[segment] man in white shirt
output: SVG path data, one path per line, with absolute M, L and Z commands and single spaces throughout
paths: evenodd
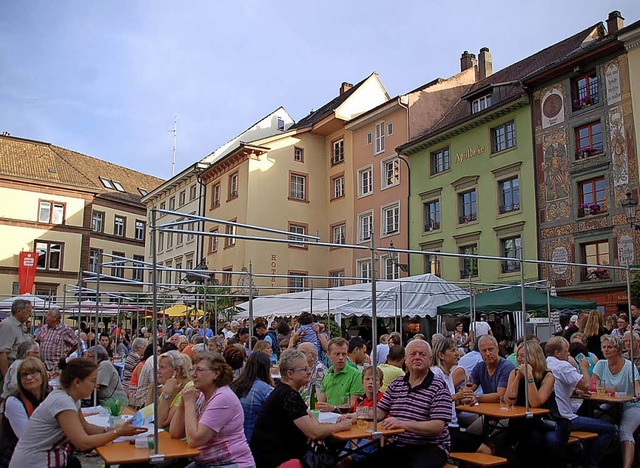
M 474 322 L 475 328 L 475 338 L 478 338 L 484 335 L 494 335 L 488 322 L 486 322 L 487 316 L 486 314 L 481 314 L 480 321 Z
M 561 424 L 557 426 L 556 433 L 558 437 L 557 443 L 561 444 L 567 440 L 568 434 L 561 432 L 582 431 L 593 432 L 599 434 L 597 438 L 590 441 L 586 444 L 584 455 L 583 465 L 589 467 L 597 467 L 611 440 L 616 434 L 616 429 L 614 425 L 603 420 L 579 416 L 574 413 L 571 405 L 570 398 L 574 391 L 588 393 L 590 382 L 588 370 L 589 364 L 587 359 L 580 360 L 581 372 L 577 371 L 575 367 L 568 361 L 569 355 L 569 343 L 565 338 L 555 336 L 546 341 L 545 352 L 547 356 L 547 366 L 555 378 L 554 391 L 559 412 L 562 417 L 568 420 L 568 428 L 563 428 Z

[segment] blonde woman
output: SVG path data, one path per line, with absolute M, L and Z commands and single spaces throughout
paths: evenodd
M 176 350 L 172 350 L 161 354 L 158 359 L 158 382 L 160 385 L 158 392 L 158 427 L 168 427 L 181 401 L 182 390 L 190 387 L 194 384 L 190 379 L 190 373 L 192 365 L 191 360 L 188 356 Z M 153 412 L 153 387 L 150 387 L 147 396 L 146 403 L 148 406 L 141 410 L 144 414 L 148 408 Z
M 526 402 L 525 397 L 525 385 L 528 392 L 528 402 L 531 407 L 538 408 L 545 408 L 550 410 L 550 419 L 546 420 L 548 424 L 541 423 L 537 419 L 509 420 L 509 431 L 515 440 L 519 440 L 518 451 L 522 466 L 539 466 L 547 460 L 557 461 L 557 466 L 563 466 L 564 450 L 562 442 L 564 438 L 568 436 L 559 414 L 554 391 L 555 378 L 552 373 L 547 367 L 544 353 L 539 344 L 532 342 L 519 344 L 516 352 L 518 367 L 510 373 L 505 396 L 510 403 L 514 401 L 517 406 L 524 406 Z M 527 364 L 525 367 L 525 351 L 527 355 Z
M 598 359 L 602 359 L 603 357 L 600 338 L 608 332 L 604 327 L 604 322 L 603 315 L 597 310 L 592 310 L 588 315 L 584 330 L 584 334 L 587 341 L 586 345 L 589 352 L 594 353 Z

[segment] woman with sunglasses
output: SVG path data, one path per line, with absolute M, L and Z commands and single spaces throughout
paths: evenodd
M 72 360 L 66 363 L 63 358 L 60 362 L 61 373 L 60 378 L 61 389 L 53 390 L 33 413 L 15 449 L 9 468 L 41 467 L 54 468 L 79 465 L 78 461 L 73 465 L 69 464 L 71 459 L 67 451 L 69 443 L 81 451 L 88 451 L 96 447 L 104 445 L 119 437 L 135 435 L 145 432 L 145 428 L 135 427 L 126 423 L 115 428 L 105 428 L 88 423 L 80 410 L 80 400 L 89 397 L 97 386 L 98 368 L 94 361 L 82 358 Z
M 49 393 L 48 375 L 43 363 L 39 359 L 32 357 L 26 357 L 19 365 L 16 372 L 17 388 L 5 401 L 5 411 L 2 418 L 2 437 L 0 441 L 0 466 L 8 466 L 18 440 L 22 437 L 26 426 L 32 414 Z
M 195 458 L 196 466 L 204 466 L 213 465 L 217 467 L 251 468 L 255 466 L 243 429 L 244 418 L 242 406 L 238 398 L 228 386 L 232 381 L 232 369 L 219 354 L 206 351 L 195 355 L 191 371 L 194 387 L 183 389 L 182 400 L 170 424 L 170 433 L 173 438 L 181 438 L 186 437 L 188 445 L 199 449 L 200 455 Z
M 314 441 L 326 439 L 335 432 L 351 429 L 352 423 L 350 419 L 346 418 L 334 424 L 320 424 L 316 418 L 309 411 L 299 392 L 301 388 L 309 382 L 311 373 L 306 356 L 301 351 L 291 348 L 283 352 L 280 359 L 279 367 L 281 379 L 264 403 L 256 421 L 250 443 L 258 468 L 274 468 L 290 460 L 300 460 L 308 449 L 307 442 L 309 438 Z

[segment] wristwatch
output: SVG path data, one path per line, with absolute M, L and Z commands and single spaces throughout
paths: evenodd
M 172 398 L 171 395 L 171 394 L 164 392 L 163 391 L 162 395 L 161 395 L 164 400 L 170 400 Z

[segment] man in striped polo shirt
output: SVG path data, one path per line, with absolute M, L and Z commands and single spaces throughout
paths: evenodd
M 364 461 L 364 466 L 384 467 L 431 468 L 442 467 L 446 464 L 450 446 L 450 438 L 447 426 L 451 419 L 451 395 L 445 382 L 431 371 L 432 353 L 429 344 L 423 340 L 413 340 L 406 346 L 406 362 L 407 374 L 392 381 L 378 405 L 378 416 L 382 428 L 387 429 L 403 428 L 405 432 L 396 436 L 380 450 Z

